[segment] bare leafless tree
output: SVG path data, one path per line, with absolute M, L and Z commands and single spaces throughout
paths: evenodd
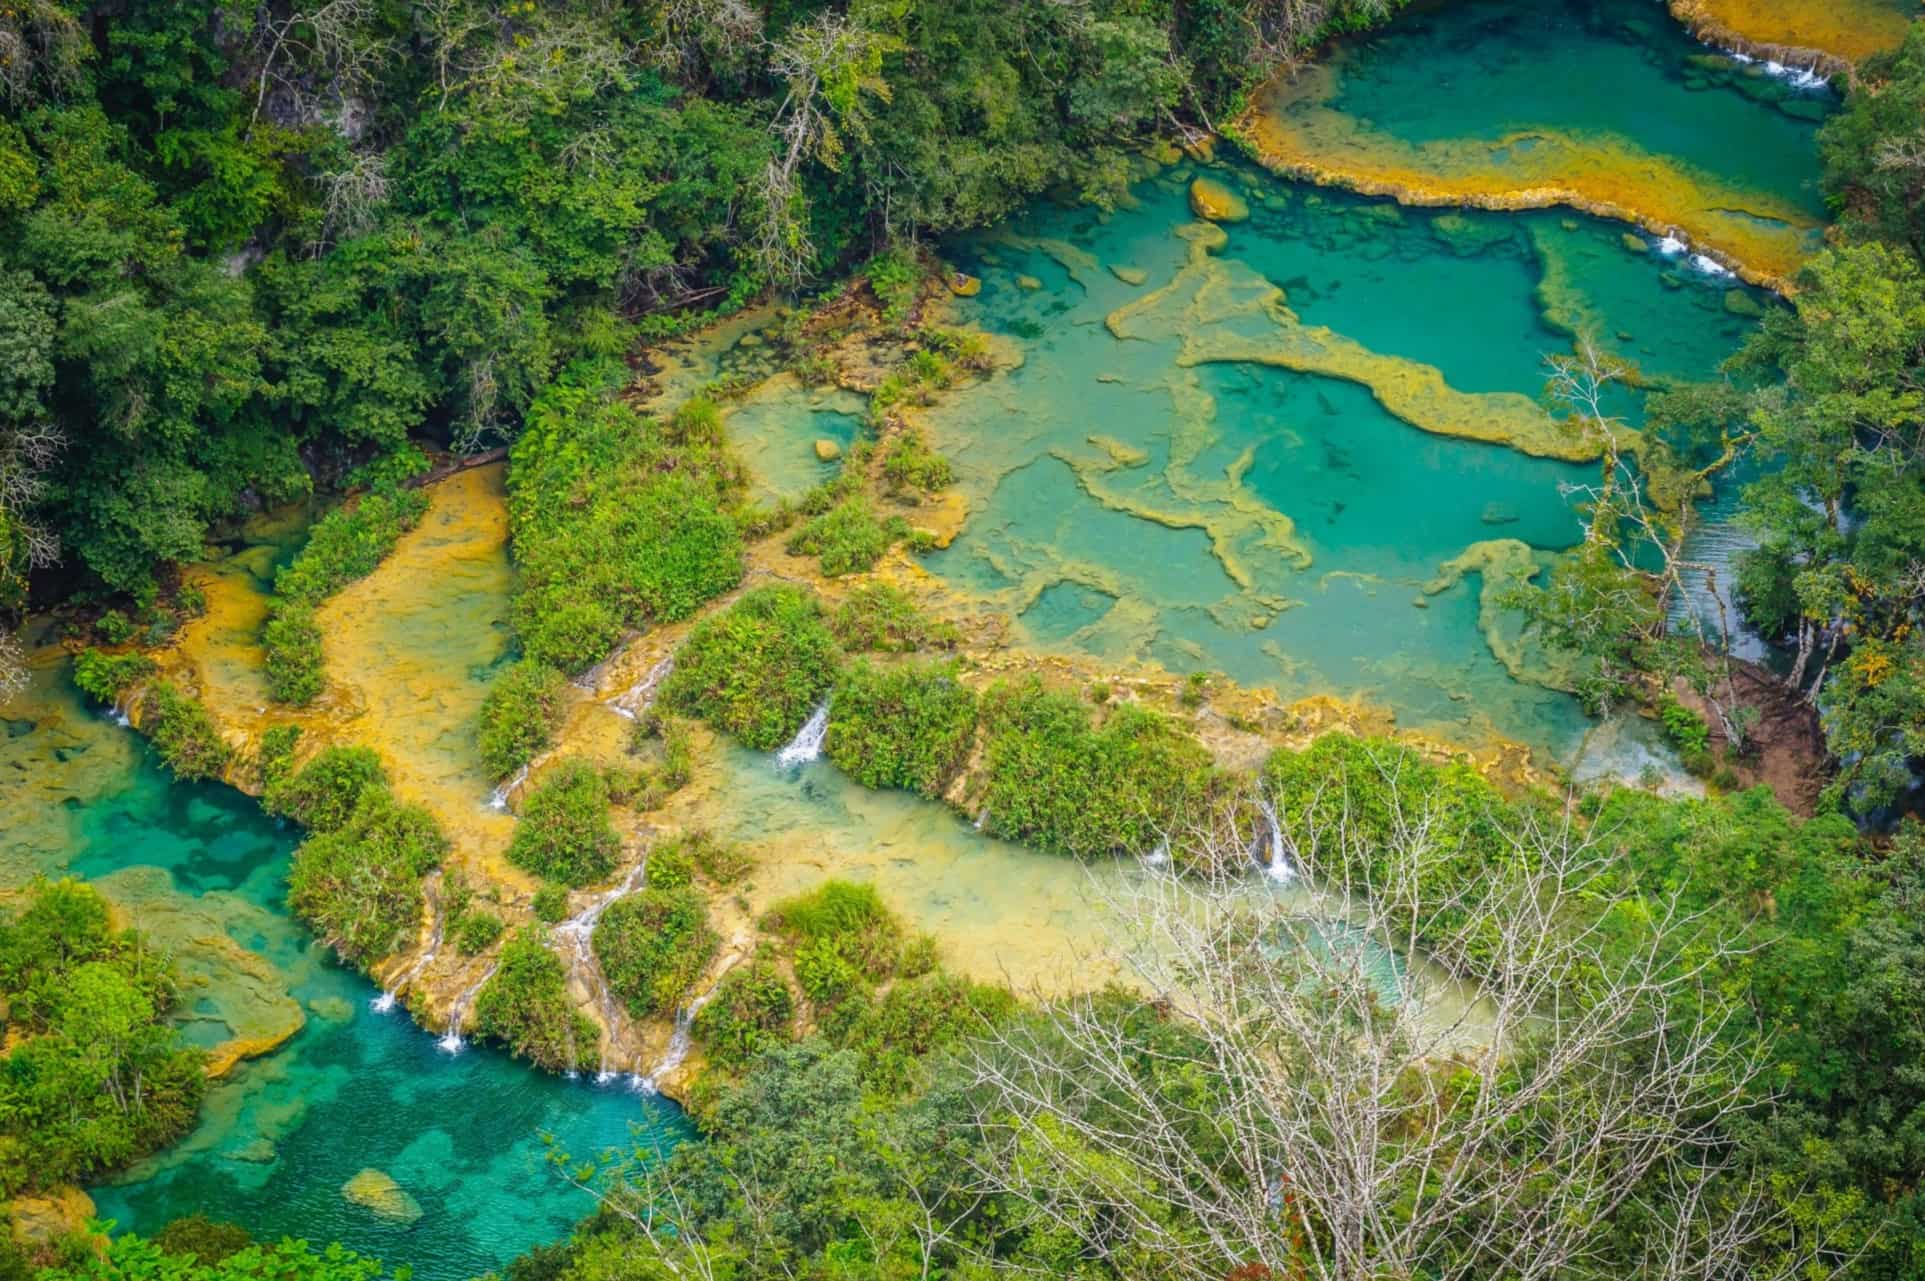
M 1716 457 L 1701 467 L 1685 468 L 1650 436 L 1631 430 L 1606 408 L 1610 389 L 1629 380 L 1631 369 L 1582 338 L 1573 354 L 1548 355 L 1547 397 L 1565 408 L 1602 453 L 1601 479 L 1593 484 L 1565 486 L 1565 493 L 1581 496 L 1590 513 L 1585 542 L 1610 557 L 1625 575 L 1627 588 L 1650 598 L 1653 642 L 1675 627 L 1685 628 L 1705 664 L 1701 690 L 1728 743 L 1738 748 L 1744 742 L 1749 721 L 1740 702 L 1730 659 L 1734 632 L 1730 611 L 1730 585 L 1719 582 L 1720 566 L 1685 555 L 1685 545 L 1697 518 L 1690 499 L 1736 459 L 1751 438 L 1750 431 L 1724 429 Z M 1714 636 L 1699 608 L 1673 608 L 1691 599 L 1690 584 L 1701 583 L 1717 617 Z M 1654 502 L 1648 470 L 1654 465 L 1671 471 L 1662 500 Z
M 259 58 L 252 120 L 258 121 L 273 101 L 278 113 L 289 122 L 302 123 L 331 118 L 343 134 L 354 135 L 355 103 L 370 89 L 383 69 L 399 52 L 393 41 L 377 36 L 381 7 L 377 0 L 323 0 L 293 9 L 284 17 L 275 17 L 271 6 L 263 6 L 263 16 L 252 36 Z
M 76 15 L 54 0 L 15 0 L 0 7 L 0 102 L 17 109 L 50 94 L 61 94 L 79 85 L 86 62 L 92 51 L 89 37 Z
M 1343 778 L 1303 814 L 1280 814 L 1274 833 L 1297 877 L 1291 893 L 1268 892 L 1250 871 L 1206 881 L 1153 874 L 1116 909 L 1135 929 L 1118 942 L 1180 1043 L 1149 1037 L 1100 998 L 1056 1001 L 1042 1023 L 1017 1021 L 980 1040 L 971 1054 L 982 1128 L 992 1138 L 978 1173 L 1040 1228 L 1128 1275 L 1180 1278 L 1558 1277 L 1729 1278 L 1789 1275 L 1819 1243 L 1762 1272 L 1752 1245 L 1785 1228 L 1738 1167 L 1725 1123 L 1763 1095 L 1764 1052 L 1753 1037 L 1728 1035 L 1735 1012 L 1712 982 L 1734 947 L 1671 898 L 1627 895 L 1606 847 L 1572 826 L 1526 821 L 1513 828 L 1502 865 L 1466 870 L 1442 806 L 1385 778 L 1370 793 L 1391 814 L 1365 825 Z M 1214 860 L 1224 870 L 1249 864 L 1236 841 Z M 1619 1215 L 1635 1218 L 1636 1234 L 1613 1235 Z M 1626 1272 L 1625 1240 L 1643 1243 Z
M 768 69 L 787 86 L 772 123 L 775 145 L 759 184 L 760 230 L 755 248 L 768 279 L 790 285 L 805 279 L 814 255 L 800 183 L 801 166 L 810 159 L 837 169 L 845 148 L 845 136 L 866 136 L 870 98 L 887 101 L 890 89 L 881 76 L 882 59 L 900 42 L 837 13 L 824 13 L 792 29 L 769 47 Z

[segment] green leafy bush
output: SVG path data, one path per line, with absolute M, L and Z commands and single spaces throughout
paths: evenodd
M 570 759 L 543 774 L 525 803 L 507 853 L 510 861 L 533 874 L 577 887 L 605 879 L 612 871 L 622 843 L 609 819 L 609 792 L 603 776 L 586 762 Z
M 818 556 L 823 574 L 834 577 L 871 570 L 889 547 L 909 534 L 907 524 L 900 517 L 880 518 L 867 498 L 856 496 L 845 499 L 807 523 L 790 538 L 786 548 L 791 554 Z
M 771 585 L 750 591 L 726 611 L 700 622 L 680 651 L 662 694 L 669 704 L 734 735 L 753 750 L 771 750 L 784 744 L 797 731 L 831 686 L 840 657 L 813 594 L 788 585 Z
M 508 776 L 552 744 L 562 716 L 566 686 L 562 673 L 549 665 L 524 659 L 510 666 L 491 685 L 480 710 L 479 749 L 487 776 L 498 779 Z
M 1710 729 L 1704 718 L 1674 698 L 1667 698 L 1660 701 L 1658 708 L 1661 723 L 1667 738 L 1685 756 L 1702 756 L 1710 750 Z
M 449 843 L 433 816 L 422 807 L 398 803 L 384 788 L 365 788 L 352 814 L 342 826 L 312 835 L 295 851 L 290 872 L 289 905 L 347 960 L 363 966 L 408 944 L 417 932 L 423 906 L 422 878 L 445 856 Z
M 1107 709 L 1100 724 L 1092 723 L 1092 708 L 1072 693 L 1048 690 L 1033 678 L 1023 684 L 994 686 L 983 699 L 985 801 L 990 829 L 1000 835 L 1077 856 L 1148 851 L 1185 816 L 1193 816 L 1211 792 L 1214 775 L 1210 754 L 1177 722 L 1127 703 Z
M 320 694 L 325 682 L 321 634 L 312 605 L 302 602 L 288 602 L 274 606 L 263 629 L 263 673 L 270 695 L 275 701 L 295 706 L 305 706 Z
M 764 927 L 795 944 L 796 973 L 806 993 L 814 1000 L 833 1000 L 854 990 L 860 980 L 881 981 L 893 974 L 902 948 L 902 927 L 870 885 L 831 879 L 809 892 L 779 902 L 763 919 Z
M 693 882 L 694 868 L 687 842 L 679 837 L 660 842 L 649 851 L 645 871 L 645 883 L 648 888 L 666 890 L 685 888 Z
M 871 582 L 856 586 L 831 614 L 828 624 L 832 633 L 845 650 L 851 653 L 875 652 L 906 653 L 927 649 L 951 649 L 961 641 L 960 632 L 954 625 L 926 618 L 909 594 L 891 584 Z
M 99 703 L 110 706 L 116 704 L 122 694 L 132 686 L 156 673 L 159 667 L 152 659 L 137 653 L 109 654 L 97 649 L 87 649 L 74 659 L 73 677 L 76 687 Z
M 886 486 L 893 495 L 916 491 L 933 494 L 954 482 L 954 469 L 945 457 L 929 448 L 919 432 L 904 431 L 890 442 L 883 455 L 882 474 Z
M 7 1052 L 0 1060 L 0 1195 L 82 1181 L 92 1182 L 174 1140 L 194 1125 L 205 1086 L 202 1053 L 183 1042 L 167 1018 L 179 991 L 178 975 L 165 957 L 154 952 L 135 932 L 113 930 L 105 900 L 91 887 L 71 880 L 33 883 L 17 913 L 0 913 L 0 1000 L 7 1012 Z
M 310 831 L 324 832 L 336 830 L 351 818 L 363 793 L 369 789 L 386 787 L 386 774 L 379 757 L 372 749 L 358 746 L 335 746 L 324 749 L 292 776 L 269 784 L 263 794 L 263 806 L 271 813 L 291 818 Z
M 599 1035 L 593 1022 L 577 1011 L 567 990 L 567 966 L 545 942 L 545 931 L 531 926 L 518 929 L 500 949 L 496 971 L 476 995 L 473 1012 L 476 1032 L 503 1044 L 512 1053 L 550 1070 L 572 1070 L 595 1055 Z
M 148 686 L 142 702 L 141 727 L 151 741 L 163 765 L 176 777 L 187 781 L 223 778 L 234 752 L 222 739 L 218 729 L 205 707 L 163 680 Z
M 974 693 L 959 681 L 954 664 L 906 664 L 887 668 L 859 661 L 844 670 L 833 693 L 825 747 L 831 760 L 863 786 L 904 788 L 932 797 L 940 796 L 966 762 L 974 738 L 978 705 Z
M 879 998 L 865 1007 L 838 1039 L 839 1044 L 858 1053 L 865 1084 L 886 1094 L 903 1094 L 915 1083 L 919 1061 L 936 1051 L 983 1032 L 1014 1014 L 1018 1004 L 1007 989 L 978 984 L 943 972 L 895 983 Z
M 726 1067 L 740 1067 L 770 1046 L 787 1040 L 794 1015 L 794 1001 L 789 987 L 776 965 L 760 956 L 746 965 L 739 965 L 725 975 L 693 1021 L 692 1034 L 711 1062 Z
M 621 898 L 607 908 L 596 923 L 591 943 L 609 987 L 637 1017 L 671 1013 L 681 1006 L 691 985 L 701 975 L 721 942 L 708 923 L 706 903 L 698 891 L 685 887 L 674 889 L 647 888 Z
M 568 893 L 566 887 L 550 882 L 539 886 L 532 896 L 531 909 L 538 920 L 550 924 L 558 923 L 568 918 Z
M 255 756 L 254 766 L 263 790 L 263 796 L 290 774 L 301 733 L 300 726 L 282 724 L 269 727 L 263 732 Z
M 511 614 L 526 657 L 568 673 L 581 672 L 605 656 L 626 629 L 652 619 L 679 620 L 739 582 L 745 565 L 740 530 L 732 514 L 740 502 L 745 478 L 721 445 L 719 428 L 700 407 L 688 407 L 667 425 L 642 417 L 615 396 L 626 369 L 611 365 L 565 377 L 541 395 L 511 453 L 510 520 L 521 579 Z
M 453 936 L 458 952 L 465 955 L 474 955 L 483 952 L 501 936 L 505 928 L 501 918 L 491 913 L 472 909 L 462 913 L 456 920 L 453 929 Z

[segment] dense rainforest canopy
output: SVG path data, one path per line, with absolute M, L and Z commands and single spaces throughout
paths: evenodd
M 1634 790 L 1519 796 L 1395 745 L 1332 736 L 1233 780 L 1185 726 L 1092 689 L 962 685 L 936 625 L 875 594 L 831 612 L 798 587 L 760 587 L 690 629 L 662 705 L 769 749 L 835 690 L 828 757 L 862 783 L 942 796 L 979 745 L 997 832 L 1075 857 L 1151 848 L 1176 819 L 1264 814 L 1304 871 L 1363 894 L 1367 924 L 1441 957 L 1519 1015 L 1501 1057 L 1447 1053 L 1369 992 L 1340 930 L 1278 942 L 1290 919 L 1188 937 L 1165 987 L 1030 1004 L 950 972 L 869 887 L 830 881 L 753 921 L 754 948 L 696 1012 L 684 1003 L 719 934 L 694 883 L 732 885 L 734 853 L 701 837 L 654 846 L 644 883 L 583 935 L 626 1010 L 682 1019 L 709 1064 L 688 1102 L 703 1141 L 603 1174 L 601 1208 L 567 1240 L 516 1260 L 509 1281 L 651 1281 L 656 1278 L 1513 1276 L 1918 1276 L 1925 1267 L 1925 835 L 1901 813 L 1925 748 L 1925 145 L 1925 24 L 1899 50 L 1861 64 L 1821 141 L 1835 230 L 1720 383 L 1654 397 L 1650 419 L 1688 467 L 1751 464 L 1736 607 L 1785 653 L 1784 696 L 1817 708 L 1835 767 L 1817 818 L 1797 820 L 1762 791 L 1677 802 Z M 1087 3 L 351 0 L 296 7 L 0 0 L 0 615 L 69 600 L 160 619 L 179 594 L 173 571 L 248 512 L 317 490 L 360 489 L 277 578 L 267 660 L 277 699 L 300 706 L 322 688 L 315 606 L 388 551 L 426 506 L 397 483 L 433 448 L 509 446 L 520 661 L 499 678 L 479 723 L 488 772 L 505 778 L 554 743 L 566 686 L 640 621 L 681 621 L 737 582 L 755 536 L 712 404 L 647 418 L 602 384 L 637 347 L 774 292 L 802 292 L 919 237 L 993 222 L 1044 191 L 1103 205 L 1124 191 L 1127 153 L 1158 132 L 1224 125 L 1252 83 L 1326 33 L 1382 18 L 1395 0 L 1091 0 Z M 0 927 L 10 1049 L 0 1081 L 0 1179 L 13 1189 L 115 1169 L 179 1135 L 200 1099 L 199 1057 L 164 1024 L 177 979 L 89 890 L 45 885 Z M 1681 556 L 1689 516 L 1648 505 L 1635 458 L 1612 447 L 1589 505 L 1586 543 L 1514 603 L 1587 664 L 1586 700 L 1650 703 L 1698 751 L 1714 727 L 1735 752 L 1753 723 L 1716 636 L 1681 630 L 1668 604 L 1698 567 Z M 293 771 L 294 731 L 258 752 L 265 803 L 309 832 L 291 867 L 292 904 L 347 960 L 365 964 L 406 944 L 449 841 L 429 812 L 394 797 L 376 754 L 330 747 Z M 686 728 L 664 717 L 638 725 L 661 762 L 626 780 L 569 760 L 535 782 L 505 858 L 544 884 L 533 910 L 549 926 L 617 865 L 614 793 L 671 791 L 688 778 Z M 464 898 L 452 946 L 495 954 L 471 1028 L 556 1069 L 594 1035 L 542 924 L 515 928 Z M 374 1262 L 186 1219 L 154 1239 L 66 1245 L 35 1259 L 45 1278 L 378 1278 Z M 233 753 L 193 698 L 156 681 L 140 705 L 161 760 L 181 778 L 221 777 Z M 875 561 L 873 512 L 840 493 L 794 539 L 831 576 Z M 1599 386 L 1632 375 L 1581 351 L 1556 370 L 1554 398 L 1611 432 Z M 141 656 L 92 654 L 76 666 L 81 687 L 106 704 L 154 674 Z M 1710 727 L 1670 696 L 1688 686 L 1710 711 Z M 1190 917 L 1143 915 L 1179 937 Z

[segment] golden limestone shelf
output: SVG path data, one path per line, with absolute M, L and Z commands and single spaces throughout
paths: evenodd
M 1669 0 L 1670 13 L 1699 39 L 1718 47 L 1794 66 L 1814 66 L 1823 74 L 1838 75 L 1868 56 L 1897 47 L 1904 40 L 1908 23 L 1925 13 L 1917 6 L 1911 6 L 1909 15 L 1895 0 Z
M 1810 212 L 1764 193 L 1742 190 L 1609 134 L 1567 134 L 1541 129 L 1520 130 L 1492 140 L 1448 139 L 1418 144 L 1388 136 L 1327 105 L 1336 93 L 1338 71 L 1327 63 L 1284 74 L 1263 88 L 1237 126 L 1258 159 L 1273 170 L 1311 182 L 1394 199 L 1410 206 L 1466 206 L 1502 211 L 1566 206 L 1640 227 L 1654 235 L 1682 234 L 1693 246 L 1728 264 L 1745 281 L 1784 293 L 1823 229 Z

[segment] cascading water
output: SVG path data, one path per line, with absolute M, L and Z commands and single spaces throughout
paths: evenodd
M 719 989 L 721 979 L 732 966 L 736 958 L 731 957 L 722 967 L 712 985 L 677 1012 L 670 1040 L 661 1058 L 647 1075 L 635 1074 L 630 1077 L 631 1087 L 648 1096 L 658 1093 L 660 1080 L 684 1063 L 692 1047 L 692 1026 L 694 1017 Z
M 499 966 L 499 960 L 490 964 L 479 980 L 466 989 L 457 997 L 450 1010 L 448 1028 L 437 1042 L 438 1048 L 449 1054 L 458 1054 L 466 1044 L 460 1034 L 463 1020 L 474 997 L 496 972 Z
M 672 654 L 658 661 L 642 679 L 606 704 L 615 713 L 631 720 L 637 719 L 652 706 L 661 682 L 673 672 L 674 662 Z
M 531 766 L 525 763 L 512 778 L 498 785 L 491 793 L 488 800 L 488 807 L 497 811 L 507 811 L 510 796 L 525 783 Z
M 401 993 L 418 977 L 435 958 L 442 943 L 445 930 L 445 920 L 439 898 L 431 896 L 432 916 L 431 932 L 428 947 L 391 985 L 370 1001 L 370 1006 L 375 1012 L 384 1014 L 393 1010 Z
M 609 1058 L 620 1028 L 620 1007 L 593 954 L 592 937 L 597 922 L 607 908 L 639 885 L 645 873 L 646 863 L 644 859 L 615 888 L 595 898 L 574 916 L 556 926 L 552 934 L 558 946 L 565 946 L 571 973 L 580 973 L 585 988 L 598 993 L 606 1031 L 598 1063 L 597 1082 L 606 1084 L 616 1075 Z
M 1259 801 L 1259 807 L 1264 817 L 1268 838 L 1267 861 L 1263 857 L 1263 843 L 1261 835 L 1252 845 L 1253 860 L 1259 862 L 1266 877 L 1279 884 L 1289 884 L 1297 879 L 1297 870 L 1288 855 L 1286 843 L 1275 807 L 1267 800 Z
M 821 754 L 828 721 L 829 708 L 826 701 L 817 706 L 790 742 L 777 753 L 777 765 L 784 768 L 797 766 L 817 760 Z

